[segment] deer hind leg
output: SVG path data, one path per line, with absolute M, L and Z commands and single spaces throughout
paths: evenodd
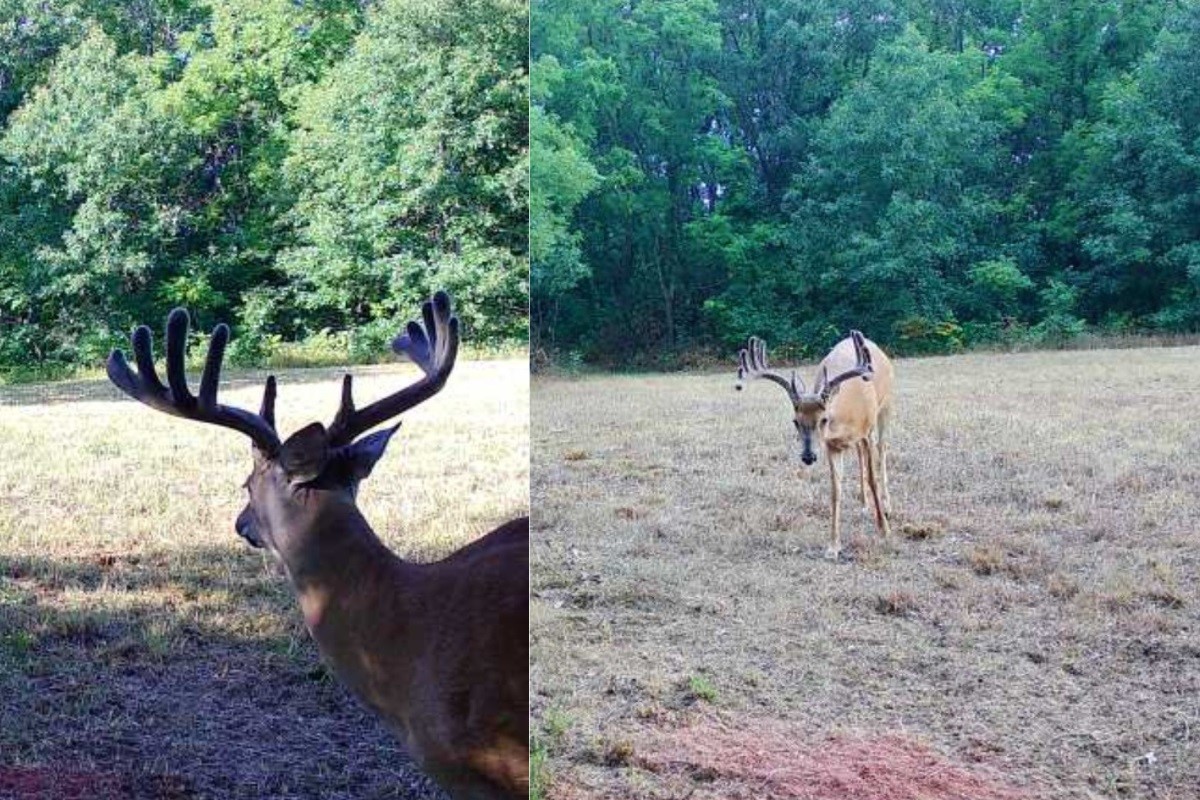
M 883 412 L 877 419 L 875 430 L 875 434 L 878 452 L 878 461 L 879 481 L 882 497 L 884 513 L 889 516 L 893 513 L 888 482 L 887 459 L 887 448 L 885 435 L 889 420 L 889 412 Z
M 882 500 L 877 467 L 878 459 L 878 446 L 872 443 L 868 446 L 867 473 L 868 483 L 872 497 L 874 514 L 876 525 L 886 540 L 890 535 L 890 527 Z
M 830 465 L 831 479 L 832 515 L 831 544 L 826 554 L 835 561 L 838 557 L 841 549 L 840 538 L 840 521 L 841 487 L 843 468 L 843 452 L 826 449 L 827 458 Z

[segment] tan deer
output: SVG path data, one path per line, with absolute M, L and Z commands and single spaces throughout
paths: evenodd
M 401 561 L 381 542 L 356 506 L 356 493 L 399 426 L 359 437 L 377 425 L 430 398 L 442 388 L 454 366 L 459 338 L 448 295 L 441 291 L 423 306 L 424 327 L 411 321 L 392 348 L 409 356 L 425 374 L 418 381 L 359 410 L 353 404 L 350 375 L 344 378 L 341 406 L 329 428 L 314 422 L 281 442 L 274 425 L 275 379 L 268 377 L 259 414 L 217 403 L 217 386 L 229 329 L 219 324 L 212 334 L 198 395 L 192 396 L 183 370 L 189 317 L 181 308 L 170 313 L 166 329 L 166 387 L 160 381 L 154 368 L 150 329 L 141 325 L 131 336 L 138 372 L 132 370 L 119 350 L 110 355 L 106 369 L 112 382 L 134 399 L 165 413 L 238 430 L 253 440 L 253 469 L 245 484 L 250 500 L 236 521 L 236 531 L 255 547 L 265 547 L 282 566 L 291 581 L 307 626 L 337 676 L 386 721 L 416 761 L 456 799 L 528 797 L 528 518 L 513 520 L 437 563 L 418 564 Z
M 745 349 L 740 350 L 737 389 L 742 390 L 746 379 L 761 378 L 777 384 L 786 391 L 793 407 L 793 422 L 802 443 L 801 459 L 805 465 L 812 465 L 817 459 L 813 444 L 814 432 L 828 458 L 832 483 L 832 525 L 829 557 L 836 559 L 841 551 L 840 526 L 841 489 L 844 453 L 853 447 L 858 454 L 861 496 L 864 507 L 870 502 L 876 525 L 886 540 L 890 533 L 888 515 L 891 511 L 887 477 L 885 433 L 892 410 L 893 366 L 880 348 L 857 331 L 851 331 L 850 336 L 838 343 L 820 363 L 813 391 L 809 392 L 793 370 L 789 378 L 768 368 L 765 341 L 751 336 Z

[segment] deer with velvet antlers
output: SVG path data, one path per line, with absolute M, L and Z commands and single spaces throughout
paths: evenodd
M 857 331 L 851 331 L 850 336 L 838 343 L 819 364 L 817 378 L 811 393 L 793 370 L 789 378 L 768 368 L 765 341 L 753 336 L 739 353 L 737 389 L 741 390 L 748 379 L 762 378 L 785 389 L 793 408 L 793 423 L 801 441 L 801 459 L 806 466 L 817 461 L 813 440 L 817 439 L 829 462 L 832 485 L 832 525 L 829 555 L 836 560 L 841 550 L 840 527 L 841 489 L 844 453 L 853 448 L 858 455 L 861 497 L 864 507 L 869 503 L 877 527 L 886 539 L 890 534 L 889 520 L 890 504 L 887 477 L 885 432 L 894 406 L 892 397 L 893 369 L 890 361 L 880 348 Z
M 159 379 L 154 368 L 150 329 L 141 325 L 131 336 L 137 371 L 132 370 L 119 350 L 111 354 L 106 368 L 111 381 L 127 395 L 161 412 L 237 430 L 252 440 L 253 468 L 245 484 L 250 500 L 236 521 L 236 531 L 255 547 L 265 548 L 284 569 L 293 587 L 309 631 L 338 678 L 384 719 L 413 757 L 455 799 L 528 797 L 528 518 L 514 519 L 437 563 L 417 564 L 401 561 L 378 538 L 355 504 L 358 486 L 370 473 L 399 425 L 369 434 L 371 429 L 432 397 L 443 387 L 454 366 L 460 335 L 448 295 L 441 291 L 422 307 L 424 326 L 411 321 L 392 348 L 408 356 L 424 373 L 418 381 L 361 409 L 354 406 L 350 375 L 345 375 L 340 407 L 330 427 L 314 422 L 281 441 L 275 426 L 276 380 L 268 377 L 259 414 L 217 403 L 217 387 L 229 328 L 219 324 L 212 334 L 198 394 L 190 393 L 184 368 L 189 316 L 180 308 L 169 314 L 166 330 L 166 386 Z

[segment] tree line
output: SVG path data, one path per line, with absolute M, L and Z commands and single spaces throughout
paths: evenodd
M 434 288 L 450 289 L 472 342 L 521 342 L 527 337 L 528 249 L 528 4 L 520 0 L 151 0 L 129 4 L 93 0 L 0 0 L 0 371 L 24 366 L 95 364 L 140 321 L 158 322 L 173 305 L 187 306 L 202 329 L 224 320 L 236 326 L 231 359 L 254 364 L 280 343 L 332 336 L 354 354 L 377 353 Z
M 695 349 L 730 349 L 755 333 L 800 355 L 816 355 L 853 326 L 902 353 L 941 352 L 982 344 L 1061 343 L 1086 331 L 1179 333 L 1200 331 L 1200 2 L 1192 0 L 665 0 L 536 0 L 533 6 L 531 262 L 534 347 L 568 356 L 612 364 L 666 364 Z

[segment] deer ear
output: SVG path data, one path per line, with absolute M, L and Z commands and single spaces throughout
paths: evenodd
M 312 423 L 293 434 L 284 442 L 280 449 L 278 461 L 290 481 L 294 483 L 302 483 L 314 480 L 321 474 L 329 460 L 329 445 L 327 431 L 321 423 Z
M 382 457 L 391 438 L 400 427 L 399 423 L 394 426 L 371 434 L 362 438 L 343 448 L 341 456 L 345 461 L 354 480 L 362 480 L 369 476 L 376 462 Z

